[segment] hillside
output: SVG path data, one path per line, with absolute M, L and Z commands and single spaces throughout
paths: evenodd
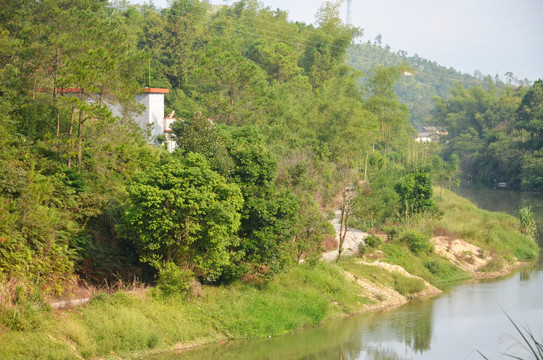
M 477 86 L 489 87 L 490 82 L 500 89 L 506 85 L 498 77 L 486 76 L 477 70 L 473 75 L 459 72 L 452 67 L 448 68 L 416 55 L 408 56 L 406 52 L 401 50 L 393 52 L 388 45 L 384 47 L 377 43 L 368 43 L 356 44 L 349 49 L 347 61 L 350 66 L 365 73 L 371 73 L 372 68 L 378 65 L 387 66 L 394 66 L 405 65 L 406 69 L 403 76 L 397 81 L 395 87 L 399 100 L 408 107 L 410 114 L 410 121 L 415 128 L 420 129 L 425 119 L 428 118 L 433 107 L 433 98 L 438 97 L 446 99 L 451 95 L 452 84 L 459 84 L 466 88 Z

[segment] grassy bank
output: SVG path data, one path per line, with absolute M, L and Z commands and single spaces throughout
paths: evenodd
M 472 202 L 444 189 L 442 197 L 436 196 L 438 207 L 444 212 L 444 216 L 436 225 L 447 230 L 455 236 L 475 245 L 491 253 L 503 257 L 507 262 L 522 261 L 528 261 L 538 257 L 539 249 L 535 241 L 527 238 L 520 230 L 519 220 L 507 214 L 487 211 L 477 208 Z
M 63 311 L 55 311 L 23 296 L 18 297 L 13 305 L 0 307 L 0 359 L 15 359 L 44 358 L 49 359 L 138 358 L 150 353 L 174 348 L 176 344 L 184 346 L 234 339 L 277 336 L 319 324 L 326 320 L 348 316 L 361 312 L 365 306 L 372 303 L 364 290 L 352 277 L 367 279 L 373 283 L 390 288 L 407 297 L 420 291 L 425 286 L 423 281 L 362 263 L 359 258 L 347 258 L 338 263 L 299 264 L 280 274 L 262 288 L 240 283 L 219 287 L 204 287 L 204 296 L 190 298 L 181 294 L 168 297 L 158 296 L 150 289 L 129 293 L 99 294 L 86 306 Z M 478 209 L 468 201 L 445 191 L 442 198 L 437 199 L 445 215 L 434 225 L 455 237 L 462 237 L 505 261 L 526 260 L 536 257 L 538 250 L 536 244 L 521 234 L 517 220 L 507 215 L 492 213 Z M 411 274 L 417 276 L 438 287 L 448 282 L 469 278 L 470 274 L 459 269 L 446 259 L 434 253 L 421 255 L 415 254 L 404 244 L 395 241 L 378 246 L 382 254 L 381 261 L 402 266 Z M 353 275 L 346 277 L 346 271 Z
M 119 293 L 97 296 L 85 307 L 59 312 L 44 309 L 38 310 L 23 303 L 17 307 L 17 321 L 2 327 L 0 358 L 5 359 L 49 358 L 57 359 L 134 357 L 152 350 L 166 349 L 175 344 L 201 343 L 240 338 L 258 338 L 281 335 L 302 328 L 316 325 L 325 320 L 349 315 L 359 312 L 367 300 L 362 296 L 360 288 L 346 277 L 342 269 L 334 264 L 297 265 L 260 289 L 238 283 L 227 287 L 204 287 L 204 297 L 189 299 L 181 295 L 165 298 L 154 296 L 148 291 L 135 294 Z

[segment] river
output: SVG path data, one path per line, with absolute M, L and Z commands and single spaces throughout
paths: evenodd
M 507 317 L 505 312 L 518 324 L 529 328 L 539 340 L 543 339 L 543 260 L 517 272 L 504 279 L 487 281 L 470 281 L 453 286 L 437 298 L 411 303 L 398 309 L 368 314 L 344 320 L 331 322 L 317 328 L 282 337 L 258 340 L 228 342 L 224 344 L 214 344 L 178 354 L 163 354 L 160 359 L 178 360 L 187 359 L 276 359 L 281 360 L 304 359 L 483 359 L 480 352 L 490 359 L 503 359 L 503 353 L 529 358 L 519 344 L 520 337 Z M 543 246 L 543 196 L 505 191 L 458 189 L 460 194 L 470 199 L 483 208 L 514 214 L 520 206 L 531 205 L 539 224 L 539 241 Z

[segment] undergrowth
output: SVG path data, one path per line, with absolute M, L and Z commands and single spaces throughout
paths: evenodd
M 211 342 L 224 339 L 261 338 L 285 334 L 301 328 L 314 326 L 325 320 L 358 313 L 368 300 L 361 295 L 361 288 L 346 277 L 343 270 L 335 264 L 316 263 L 295 266 L 285 273 L 278 275 L 267 284 L 259 288 L 241 283 L 218 287 L 204 287 L 204 297 L 191 298 L 182 293 L 158 297 L 146 289 L 131 295 L 123 291 L 112 294 L 100 294 L 84 307 L 61 312 L 53 312 L 47 307 L 34 307 L 35 315 L 25 314 L 26 318 L 39 320 L 36 324 L 23 327 L 12 325 L 2 317 L 0 359 L 49 358 L 53 359 L 94 358 L 125 358 L 167 348 L 177 343 L 200 342 Z M 44 355 L 43 349 L 47 349 L 48 354 Z

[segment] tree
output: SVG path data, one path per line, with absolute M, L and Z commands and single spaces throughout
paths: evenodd
M 212 170 L 213 170 L 228 178 L 233 167 L 233 162 L 229 156 L 223 140 L 217 132 L 213 121 L 204 117 L 201 113 L 195 113 L 192 119 L 177 120 L 171 126 L 174 137 L 178 147 L 176 151 L 181 157 L 191 152 L 203 155 L 209 163 Z
M 278 189 L 274 182 L 277 175 L 277 162 L 274 155 L 266 148 L 263 135 L 255 126 L 236 128 L 222 127 L 222 134 L 230 156 L 234 163 L 234 167 L 231 176 L 232 181 L 240 187 L 244 200 L 244 205 L 241 211 L 242 216 L 239 234 L 242 240 L 240 250 L 245 253 L 245 260 L 250 262 L 274 267 L 278 269 L 284 266 L 290 259 L 292 243 L 295 233 L 299 208 L 293 193 L 286 189 Z
M 535 150 L 543 148 L 543 80 L 537 80 L 524 96 L 516 112 L 516 116 L 517 120 L 516 127 L 527 132 L 527 138 L 524 145 L 529 149 Z
M 243 202 L 239 188 L 233 184 L 228 184 L 224 178 L 211 170 L 205 158 L 199 154 L 189 153 L 181 160 L 174 157 L 167 156 L 154 168 L 137 176 L 128 188 L 131 205 L 126 214 L 127 224 L 135 236 L 135 242 L 139 249 L 141 260 L 159 269 L 166 263 L 172 263 L 194 272 L 203 279 L 216 280 L 230 263 L 230 252 L 236 244 L 236 234 L 240 224 L 240 212 Z
M 377 66 L 372 71 L 372 75 L 367 81 L 364 88 L 365 92 L 364 107 L 377 117 L 380 134 L 379 134 L 385 150 L 393 149 L 398 146 L 402 146 L 412 138 L 414 131 L 408 120 L 409 115 L 406 106 L 400 103 L 394 89 L 394 85 L 404 71 L 408 69 L 406 66 L 397 66 L 389 67 Z
M 326 81 L 337 75 L 343 67 L 342 63 L 346 54 L 346 50 L 355 38 L 361 36 L 362 32 L 360 29 L 350 26 L 344 25 L 339 16 L 339 9 L 342 3 L 338 1 L 332 2 L 327 0 L 320 8 L 316 15 L 317 22 L 319 26 L 315 31 L 311 32 L 306 41 L 306 47 L 299 61 L 300 66 L 305 69 L 305 74 L 309 76 L 310 81 L 314 88 L 318 88 Z
M 266 90 L 267 84 L 264 71 L 253 62 L 240 54 L 232 43 L 226 41 L 218 40 L 209 47 L 200 65 L 193 75 L 193 81 L 199 93 L 198 98 L 205 107 L 209 116 L 218 122 L 230 125 L 243 125 L 254 124 L 262 108 L 259 103 L 262 95 Z
M 422 171 L 417 171 L 417 172 L 406 175 L 397 182 L 394 188 L 400 197 L 401 205 L 401 209 L 405 214 L 405 218 L 408 218 L 409 213 L 421 213 L 433 209 L 435 205 L 432 198 L 433 192 L 430 174 Z
M 432 172 L 435 178 L 440 186 L 440 196 L 442 198 L 443 188 L 445 184 L 450 184 L 452 180 L 456 174 L 458 170 L 459 160 L 457 155 L 453 154 L 447 163 L 441 157 L 435 156 L 432 161 Z
M 339 240 L 338 255 L 337 260 L 338 262 L 343 252 L 343 247 L 348 231 L 348 221 L 353 212 L 353 207 L 355 203 L 355 198 L 357 186 L 357 174 L 355 170 L 345 165 L 338 165 L 336 169 L 336 176 L 338 185 L 341 186 L 341 198 L 339 203 L 340 219 L 339 218 L 340 227 L 338 236 Z
M 254 43 L 249 49 L 246 56 L 248 57 L 263 68 L 268 74 L 271 81 L 275 81 L 279 83 L 284 83 L 290 81 L 294 78 L 299 76 L 303 73 L 303 69 L 298 67 L 296 54 L 291 48 L 284 43 L 279 43 L 269 46 L 268 46 L 266 41 L 261 40 Z
M 206 20 L 207 3 L 204 1 L 184 0 L 173 1 L 170 6 L 159 13 L 154 9 L 149 8 L 145 9 L 145 23 L 142 36 L 140 38 L 139 48 L 146 52 L 147 59 L 150 59 L 152 70 L 152 81 L 153 87 L 162 86 L 167 86 L 173 89 L 184 89 L 188 87 L 190 74 L 197 68 L 198 57 L 194 55 L 203 48 L 203 44 L 207 41 L 204 29 L 204 24 Z

